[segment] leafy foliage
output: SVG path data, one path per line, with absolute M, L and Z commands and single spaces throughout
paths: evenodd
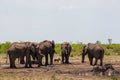
M 80 56 L 82 52 L 82 49 L 84 45 L 82 44 L 72 44 L 72 51 L 70 56 L 72 57 L 72 55 L 75 56 Z
M 4 43 L 0 44 L 0 53 L 6 53 L 7 51 L 7 49 L 11 43 L 9 42 Z
M 105 51 L 105 55 L 109 55 L 107 56 L 112 55 L 120 55 L 120 44 L 110 44 L 112 45 L 106 44 L 101 44 Z M 82 52 L 83 46 L 86 44 L 71 44 L 72 46 L 72 51 L 70 56 L 72 57 L 76 56 L 80 56 Z M 60 44 L 56 44 L 55 51 L 56 49 L 57 54 L 61 55 L 61 50 L 60 52 L 61 48 L 60 50 L 61 45 Z
M 103 47 L 105 51 L 105 55 L 120 55 L 120 44 L 110 44 L 112 45 L 106 44 L 102 44 L 102 48 Z M 72 57 L 76 56 L 80 56 L 81 55 L 84 44 L 71 44 L 72 46 L 72 51 L 70 56 Z M 9 42 L 4 43 L 0 44 L 0 53 L 6 53 L 7 49 L 11 43 Z M 61 45 L 60 44 L 56 44 L 55 49 L 57 54 L 60 55 L 61 55 Z

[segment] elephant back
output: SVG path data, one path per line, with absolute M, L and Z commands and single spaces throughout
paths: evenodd
M 13 43 L 9 46 L 8 50 L 12 50 L 19 49 L 25 49 L 25 44 L 21 43 L 20 43 L 14 42 L 16 43 Z
M 27 51 L 33 51 L 34 49 L 33 50 L 34 46 L 33 48 L 33 43 L 29 42 L 16 42 L 12 43 L 9 47 L 8 50 L 9 50 L 13 51 L 11 50 L 16 51 L 14 50 L 20 51 L 20 50 L 24 51 L 25 54 Z
M 96 43 L 96 47 L 94 47 L 94 51 L 96 52 L 93 52 L 97 54 L 95 55 L 98 55 L 99 59 L 100 58 L 104 56 L 104 50 L 101 45 L 97 44 Z
M 53 52 L 54 50 L 54 45 L 51 41 L 45 40 L 41 42 L 37 45 L 37 47 L 38 53 L 42 55 L 45 55 L 52 52 L 55 53 Z

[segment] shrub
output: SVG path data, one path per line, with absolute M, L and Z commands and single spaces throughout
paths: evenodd
M 4 43 L 0 44 L 0 53 L 6 53 L 7 51 L 7 49 L 11 43 L 9 42 Z
M 112 44 L 110 45 L 106 44 L 102 44 L 102 48 L 103 47 L 105 51 L 105 55 L 120 55 L 120 44 Z M 84 44 L 71 44 L 72 48 L 71 55 L 69 56 L 73 57 L 76 56 L 80 56 L 81 55 Z M 0 53 L 6 53 L 7 49 L 11 43 L 9 42 L 4 43 L 0 44 Z M 56 44 L 55 48 L 56 52 L 60 57 L 61 55 L 61 45 L 60 44 Z
M 108 80 L 118 80 L 116 77 L 112 77 Z

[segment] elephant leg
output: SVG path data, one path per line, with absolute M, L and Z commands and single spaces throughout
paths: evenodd
M 12 65 L 11 68 L 16 68 L 15 64 L 15 60 L 17 60 L 13 57 L 14 58 L 11 58 Z
M 94 65 L 97 65 L 98 60 L 99 59 L 95 58 L 95 62 Z
M 103 58 L 101 58 L 100 61 L 100 66 L 104 65 L 103 64 Z
M 85 56 L 83 52 L 82 54 L 82 61 L 80 62 L 84 63 Z
M 38 67 L 40 67 L 41 63 L 40 54 L 38 57 Z
M 42 64 L 42 57 L 44 57 L 39 54 L 37 54 L 37 59 L 38 57 L 37 61 L 38 59 L 38 66 L 39 68 Z
M 62 63 L 64 63 L 64 54 L 62 52 Z
M 26 59 L 25 68 L 28 68 L 28 60 L 26 56 Z
M 33 67 L 31 66 L 30 55 L 28 54 L 26 55 L 26 59 L 25 68 L 26 68 Z M 28 66 L 29 63 L 29 67 Z
M 12 57 L 12 55 L 9 55 L 10 63 L 10 68 L 16 68 L 15 63 L 15 59 L 16 58 Z
M 50 54 L 50 65 L 54 64 L 53 63 L 53 58 L 54 54 Z
M 93 65 L 93 58 L 91 57 L 89 57 L 90 65 Z
M 15 60 L 17 59 L 13 59 L 13 68 L 16 68 L 15 64 Z
M 43 56 L 40 56 L 40 65 L 43 66 L 42 61 Z
M 13 64 L 12 60 L 11 55 L 9 55 L 10 67 L 11 69 L 13 65 L 11 64 Z
M 25 68 L 28 68 L 28 57 L 26 55 L 26 59 Z
M 20 64 L 25 64 L 24 57 L 23 55 L 21 58 L 20 56 Z
M 66 61 L 64 62 L 67 64 L 69 64 L 69 55 L 67 53 L 65 56 L 66 60 L 65 58 Z
M 31 58 L 29 54 L 29 58 L 28 63 L 30 68 L 32 68 L 31 62 Z
M 48 55 L 49 54 L 45 55 L 45 61 L 46 59 L 45 65 L 48 65 Z

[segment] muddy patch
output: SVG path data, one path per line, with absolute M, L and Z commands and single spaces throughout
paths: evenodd
M 0 67 L 9 67 L 9 64 L 0 64 Z
M 94 69 L 84 70 L 69 70 L 67 71 L 63 70 L 65 71 L 61 70 L 57 70 L 56 73 L 58 74 L 62 74 L 66 75 L 69 74 L 83 76 L 109 76 L 107 77 L 116 76 L 120 76 L 120 70 L 118 70 L 114 68 L 113 67 L 111 64 L 106 64 L 103 66 L 96 66 L 92 68 Z
M 112 65 L 113 64 L 106 64 L 103 66 L 98 66 L 94 67 L 91 71 L 93 74 L 94 75 L 108 76 L 115 76 L 120 75 L 120 70 L 115 69 Z
M 37 64 L 33 65 L 33 68 L 24 68 L 24 65 L 17 64 L 16 67 L 17 65 L 17 69 L 11 69 L 9 68 L 9 64 L 0 64 L 0 67 L 4 67 L 4 68 L 0 70 L 1 73 L 5 73 L 16 74 L 18 73 L 21 74 L 25 73 L 23 74 L 29 74 L 27 73 L 31 74 L 35 73 L 34 74 L 38 73 L 42 74 L 46 73 L 45 74 L 47 73 L 50 74 L 54 73 L 60 75 L 66 75 L 71 76 L 69 75 L 74 76 L 91 76 L 89 77 L 94 76 L 103 76 L 108 77 L 115 76 L 119 77 L 120 75 L 120 68 L 113 67 L 113 65 L 111 64 L 106 64 L 103 66 L 95 66 L 93 67 L 88 65 L 90 64 L 85 64 L 83 65 L 79 63 L 75 62 L 77 63 L 67 64 L 59 64 L 44 66 L 40 66 L 38 69 Z

